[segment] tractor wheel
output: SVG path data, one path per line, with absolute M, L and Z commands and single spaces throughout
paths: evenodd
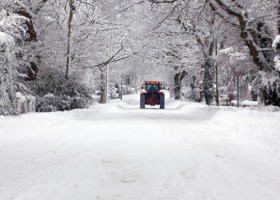
M 140 109 L 145 109 L 145 94 L 140 94 Z
M 160 109 L 165 109 L 165 98 L 164 94 L 160 94 Z

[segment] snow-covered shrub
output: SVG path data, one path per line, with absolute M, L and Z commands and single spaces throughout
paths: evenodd
M 251 93 L 257 94 L 259 103 L 263 105 L 267 105 L 280 106 L 280 75 L 279 77 L 280 69 L 280 35 L 277 35 L 274 40 L 272 44 L 272 46 L 274 50 L 275 56 L 273 60 L 274 60 L 274 65 L 270 70 L 266 71 L 259 71 L 255 78 L 252 86 L 253 86 Z
M 196 75 L 195 74 L 189 77 L 189 83 L 190 81 L 189 87 L 185 87 L 187 88 L 187 90 L 184 96 L 185 98 L 196 101 L 196 102 L 200 102 L 202 101 L 204 97 L 203 90 L 203 81 L 199 78 L 197 77 L 201 75 L 200 74 Z M 200 72 L 202 72 L 202 76 L 204 76 L 204 69 Z
M 200 102 L 200 90 L 198 88 L 194 88 L 194 89 L 189 88 L 188 90 L 184 90 L 186 91 L 182 94 L 185 99 L 188 99 L 193 100 L 197 102 Z
M 263 49 L 264 48 L 268 48 L 272 47 L 275 51 L 264 51 L 264 56 L 266 63 L 267 61 L 267 66 L 264 65 L 265 69 L 264 70 L 260 70 L 257 75 L 256 75 L 252 86 L 253 88 L 252 92 L 258 94 L 258 99 L 259 103 L 263 105 L 267 105 L 280 106 L 280 59 L 280 36 L 278 35 L 277 35 L 274 40 L 275 41 L 267 40 L 270 42 L 266 42 L 266 40 L 261 40 L 260 43 Z
M 274 70 L 276 71 L 268 72 L 259 72 L 259 73 L 255 81 L 255 85 L 258 85 L 258 94 L 260 103 L 265 105 L 269 105 L 280 106 L 280 75 L 279 77 L 280 69 L 280 35 L 277 35 L 274 40 L 272 44 L 272 46 L 276 54 L 274 58 Z
M 267 72 L 259 72 L 259 74 L 257 78 L 256 79 L 254 84 L 258 84 L 258 95 L 260 104 L 265 105 L 267 105 L 280 106 L 280 77 L 275 74 Z
M 18 113 L 19 113 L 34 112 L 35 110 L 35 97 L 31 95 L 27 95 L 25 96 L 21 93 L 20 92 L 16 92 L 17 106 Z
M 15 82 L 16 74 L 16 70 L 15 66 L 13 62 L 14 62 L 15 57 L 12 50 L 13 46 L 15 45 L 13 37 L 5 33 L 0 31 L 0 115 L 9 115 L 18 114 L 17 108 L 16 97 L 16 86 Z
M 87 99 L 79 97 L 78 95 L 77 97 L 75 97 L 71 100 L 70 107 L 71 109 L 84 108 L 88 107 L 89 104 L 88 103 Z
M 86 86 L 87 85 L 82 84 L 79 78 L 72 75 L 73 78 L 67 79 L 64 78 L 64 74 L 62 70 L 52 68 L 48 68 L 42 71 L 34 85 L 33 89 L 36 94 L 37 101 L 36 102 L 36 110 L 39 112 L 48 112 L 57 111 L 70 110 L 80 108 L 86 108 L 90 106 L 93 101 L 92 95 L 93 91 Z
M 119 96 L 118 85 L 114 83 L 110 83 L 109 86 L 109 98 L 111 99 L 115 99 L 119 98 Z
M 70 110 L 70 101 L 68 97 L 66 96 L 60 97 L 48 94 L 40 98 L 41 97 L 36 97 L 38 98 L 36 102 L 36 110 L 39 112 L 52 112 L 66 110 Z
M 199 88 L 196 88 L 192 90 L 192 99 L 197 102 L 201 102 L 201 92 Z
M 24 76 L 20 71 L 21 64 L 23 63 L 19 55 L 22 49 L 20 44 L 22 40 L 24 32 L 21 22 L 22 19 L 23 18 L 14 13 L 10 13 L 4 9 L 0 11 L 0 115 L 14 115 L 34 110 L 34 97 L 30 95 L 30 91 L 28 89 L 21 80 Z M 16 95 L 16 91 L 23 94 L 22 96 Z M 9 6 L 0 6 L 0 8 L 7 7 Z M 5 5 L 5 2 L 2 3 Z

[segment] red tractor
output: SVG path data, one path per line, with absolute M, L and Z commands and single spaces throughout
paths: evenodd
M 145 81 L 141 88 L 140 101 L 140 109 L 145 109 L 145 105 L 155 106 L 156 105 L 160 105 L 160 109 L 164 109 L 165 107 L 165 98 L 163 89 L 163 85 L 158 81 Z

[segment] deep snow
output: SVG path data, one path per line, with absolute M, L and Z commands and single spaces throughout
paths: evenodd
M 0 117 L 0 200 L 7 200 L 164 200 L 280 200 L 280 111 L 254 110 L 249 108 L 211 107 L 196 103 L 167 100 L 166 109 L 162 110 L 151 108 L 143 110 L 139 110 L 139 95 L 125 96 L 122 103 L 118 100 L 112 101 L 107 105 L 95 105 L 89 109 L 52 113 L 31 113 L 15 117 Z

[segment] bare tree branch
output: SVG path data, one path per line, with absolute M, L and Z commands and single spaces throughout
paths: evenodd
M 81 0 L 77 0 L 78 2 L 91 6 L 95 7 L 95 5 L 91 3 Z
M 180 5 L 182 4 L 176 4 L 178 5 L 174 6 L 170 13 L 156 25 L 157 26 L 152 29 L 154 30 L 158 28 L 163 24 L 161 23 L 165 23 L 163 22 L 168 19 L 169 17 L 170 19 L 170 17 L 174 12 L 176 8 Z
M 103 68 L 103 67 L 107 66 L 110 63 L 112 63 L 127 59 L 133 57 L 133 56 L 138 54 L 149 44 L 144 45 L 141 50 L 134 52 L 133 52 L 129 55 L 121 55 L 119 56 L 120 53 L 123 49 L 124 51 L 123 42 L 122 40 L 121 45 L 120 49 L 119 49 L 107 60 L 101 63 L 95 65 L 91 67 L 88 68 L 99 68 L 102 72 Z

